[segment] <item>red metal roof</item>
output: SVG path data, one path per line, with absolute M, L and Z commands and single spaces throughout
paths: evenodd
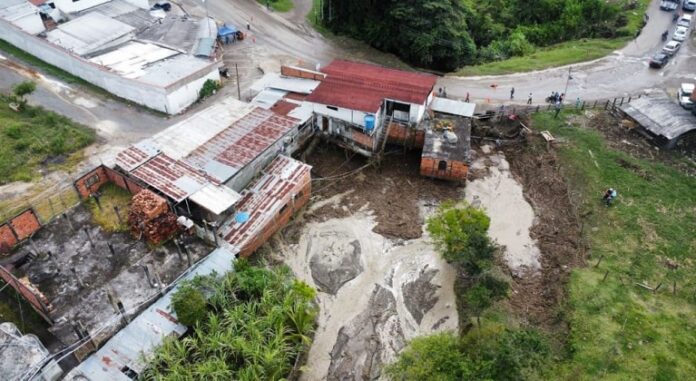
M 272 106 L 270 110 L 280 115 L 287 116 L 289 112 L 300 106 L 298 104 L 292 103 L 282 100 L 278 102 L 273 106 Z
M 407 103 L 423 104 L 434 88 L 437 78 L 432 75 L 386 68 L 374 65 L 341 60 L 336 60 L 321 70 L 328 75 L 321 83 L 306 99 L 311 102 L 374 113 L 378 110 L 384 99 L 390 99 Z
M 297 194 L 311 179 L 311 166 L 294 159 L 280 155 L 265 168 L 264 173 L 257 181 L 248 187 L 235 210 L 249 213 L 249 219 L 241 224 L 233 220 L 231 224 L 223 229 L 224 240 L 241 250 L 261 233 L 275 218 L 283 207 L 290 202 Z
M 275 143 L 298 124 L 295 119 L 276 114 L 274 112 L 257 107 L 251 112 L 190 153 L 183 161 L 200 168 L 204 168 L 209 161 L 214 160 L 238 170 L 242 168 Z M 219 179 L 223 182 L 228 179 Z
M 191 185 L 202 185 L 210 183 L 217 185 L 213 180 L 199 173 L 192 167 L 180 161 L 175 160 L 165 154 L 161 153 L 130 172 L 133 176 L 153 187 L 178 202 L 189 196 L 192 191 L 181 188 L 185 186 L 180 182 L 178 186 L 176 182 L 186 177 L 185 182 Z

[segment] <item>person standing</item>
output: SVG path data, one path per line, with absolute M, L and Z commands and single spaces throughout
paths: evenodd
M 514 99 L 515 88 L 513 87 L 512 86 L 510 93 L 510 98 L 511 100 Z
M 532 98 L 533 100 L 532 96 L 533 96 L 531 92 L 530 91 L 529 96 L 527 101 L 527 105 L 531 105 L 532 103 Z
M 469 103 L 470 101 L 470 96 L 468 91 L 466 94 L 465 103 Z

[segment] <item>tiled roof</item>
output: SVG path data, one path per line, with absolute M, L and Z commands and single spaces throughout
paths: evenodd
M 252 240 L 259 235 L 272 219 L 276 217 L 282 207 L 292 200 L 297 195 L 292 192 L 310 181 L 311 166 L 294 159 L 281 155 L 268 165 L 263 174 L 255 183 L 248 187 L 246 192 L 236 207 L 237 212 L 245 212 L 249 214 L 249 219 L 241 224 L 233 220 L 231 224 L 223 229 L 225 241 L 241 250 Z
M 390 99 L 407 103 L 420 104 L 424 103 L 435 85 L 437 78 L 432 75 L 386 68 L 374 65 L 340 60 L 336 60 L 321 70 L 328 75 L 314 91 L 305 99 L 311 102 L 369 112 L 376 112 L 384 99 Z

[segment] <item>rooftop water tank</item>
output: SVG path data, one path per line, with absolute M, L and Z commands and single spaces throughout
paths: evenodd
M 366 115 L 364 119 L 365 123 L 365 129 L 368 133 L 373 131 L 375 127 L 375 116 L 373 115 Z
M 235 221 L 240 224 L 244 223 L 249 220 L 249 213 L 244 211 L 239 211 L 241 212 L 236 213 L 235 217 Z

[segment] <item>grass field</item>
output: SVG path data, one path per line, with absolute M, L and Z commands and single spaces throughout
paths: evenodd
M 75 164 L 74 153 L 94 142 L 96 136 L 95 131 L 77 124 L 62 116 L 38 107 L 27 106 L 20 112 L 16 112 L 10 109 L 8 97 L 0 94 L 0 138 L 2 142 L 0 146 L 0 185 L 15 181 L 30 181 L 38 176 L 40 167 L 50 169 L 56 166 L 64 166 L 69 163 Z
M 274 11 L 283 12 L 287 12 L 293 9 L 294 5 L 293 0 L 258 0 L 256 1 L 265 6 L 270 6 Z
M 616 380 L 689 380 L 696 374 L 696 219 L 696 180 L 660 162 L 638 159 L 619 151 L 608 148 L 599 132 L 591 129 L 567 127 L 565 120 L 552 118 L 550 113 L 535 115 L 534 128 L 547 130 L 568 142 L 559 149 L 563 170 L 572 187 L 584 198 L 581 214 L 586 215 L 585 226 L 591 257 L 586 267 L 574 271 L 570 281 L 567 308 L 571 331 L 569 346 L 570 358 L 563 360 L 549 375 L 549 379 Z M 619 194 L 616 204 L 609 208 L 604 207 L 600 201 L 603 190 L 610 186 L 615 187 Z M 662 284 L 655 293 L 637 284 L 654 288 Z
M 464 76 L 499 75 L 539 70 L 593 60 L 603 57 L 624 46 L 629 39 L 584 39 L 586 40 L 571 41 L 539 49 L 528 56 L 516 57 L 501 61 L 497 61 L 484 64 L 464 67 L 453 73 L 451 75 Z

